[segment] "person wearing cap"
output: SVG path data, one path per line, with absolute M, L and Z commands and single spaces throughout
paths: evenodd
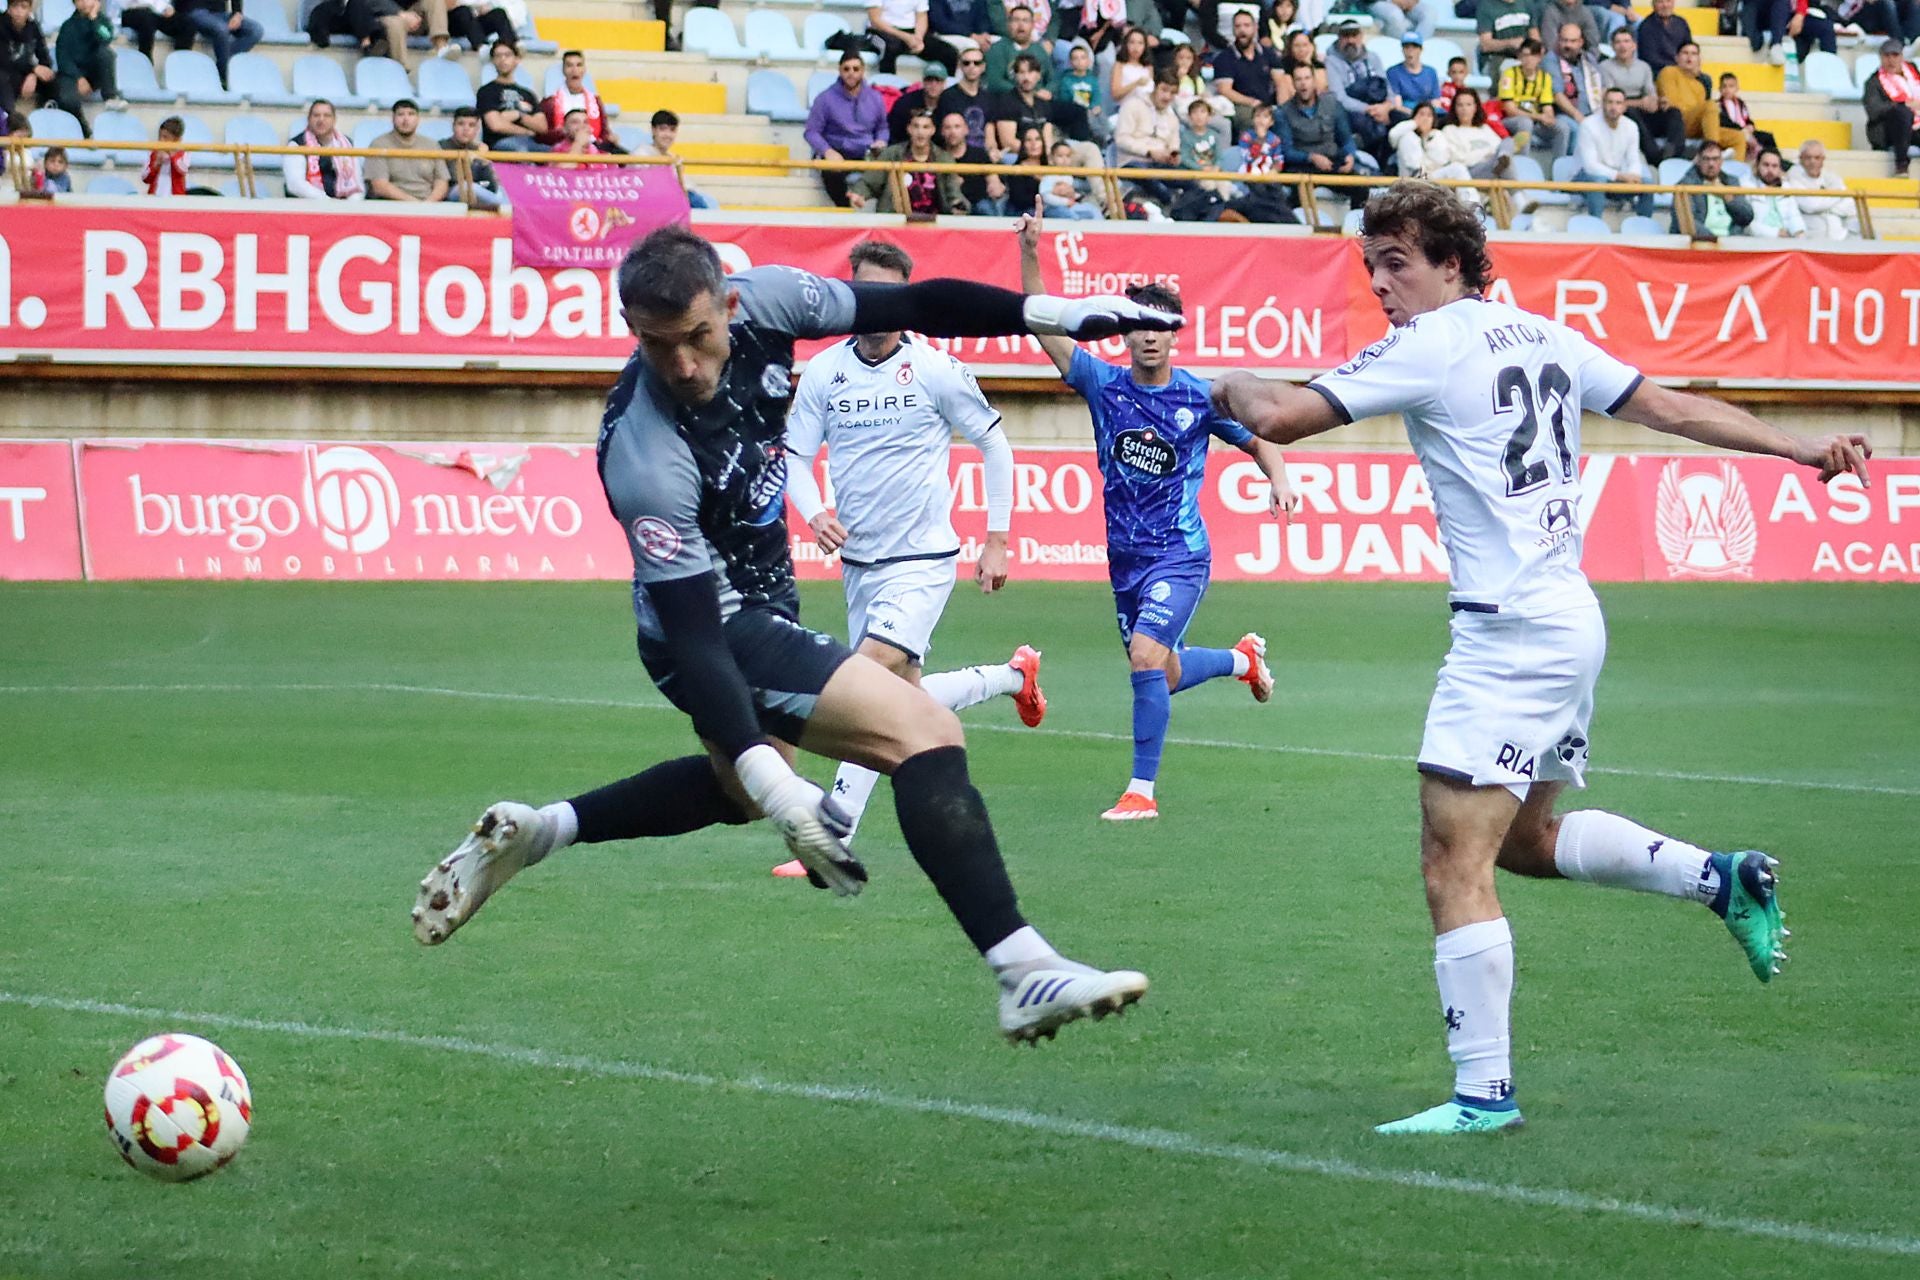
M 879 54 L 878 71 L 883 74 L 893 74 L 902 53 L 921 56 L 926 49 L 929 26 L 929 0 L 881 0 L 867 8 L 868 29 L 867 38 Z
M 1439 18 L 1452 13 L 1452 5 L 1443 5 L 1439 0 L 1375 0 L 1369 6 L 1369 12 L 1379 25 L 1383 35 L 1397 38 L 1410 32 L 1420 34 L 1423 39 L 1434 34 Z
M 1391 126 L 1410 116 L 1391 88 L 1380 59 L 1366 47 L 1361 26 L 1350 20 L 1341 22 L 1335 42 L 1325 54 L 1329 97 L 1348 114 L 1356 146 L 1384 168 L 1391 149 L 1388 139 Z
M 1894 176 L 1906 176 L 1910 169 L 1910 149 L 1916 141 L 1916 116 L 1920 114 L 1920 69 L 1906 59 L 1899 39 L 1889 39 L 1880 46 L 1878 72 L 1867 77 L 1862 87 L 1869 144 L 1877 150 L 1889 150 L 1892 154 Z
M 1422 103 L 1437 102 L 1440 95 L 1440 77 L 1434 69 L 1423 66 L 1424 39 L 1419 32 L 1410 30 L 1401 36 L 1402 63 L 1387 70 L 1386 77 L 1389 89 L 1399 98 L 1404 108 L 1410 112 Z
M 414 151 L 422 153 L 420 159 L 375 157 L 366 161 L 365 178 L 369 196 L 374 199 L 415 202 L 439 202 L 445 199 L 450 185 L 449 171 L 437 144 L 418 132 L 420 113 L 414 100 L 402 98 L 394 103 L 391 114 L 392 129 L 371 141 L 370 150 Z
M 907 89 L 901 93 L 887 113 L 888 138 L 891 145 L 907 141 L 906 125 L 912 110 L 924 110 L 930 113 L 937 113 L 939 100 L 949 84 L 948 68 L 942 61 L 931 61 L 926 64 L 919 89 Z
M 1278 54 L 1257 42 L 1255 16 L 1243 10 L 1235 13 L 1232 21 L 1233 41 L 1231 46 L 1215 55 L 1213 88 L 1232 103 L 1236 131 L 1250 127 L 1254 106 L 1275 104 L 1280 96 L 1283 77 Z

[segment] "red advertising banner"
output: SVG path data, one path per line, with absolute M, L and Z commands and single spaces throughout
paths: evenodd
M 87 576 L 104 579 L 165 578 L 469 580 L 620 579 L 632 571 L 624 536 L 604 505 L 590 449 L 542 445 L 419 446 L 85 441 L 78 445 Z M 1584 568 L 1595 581 L 1718 579 L 1920 581 L 1920 458 L 1876 462 L 1872 489 L 1847 480 L 1823 489 L 1809 472 L 1773 460 L 1604 456 L 1587 459 L 1583 472 Z M 1211 456 L 1200 501 L 1213 542 L 1215 578 L 1244 581 L 1444 581 L 1448 567 L 1424 473 L 1410 454 L 1291 453 L 1290 476 L 1302 502 L 1292 522 L 1267 516 L 1264 478 L 1244 454 L 1220 449 Z M 1086 450 L 1019 450 L 1016 455 L 1013 573 L 1028 580 L 1103 580 L 1107 572 L 1098 459 Z M 9 513 L 23 511 L 28 532 L 48 531 L 33 572 L 0 576 L 80 577 L 84 569 L 72 517 L 72 464 L 63 445 L 38 445 L 32 472 L 19 445 L 0 445 L 0 565 L 12 567 Z M 956 448 L 953 475 L 961 572 L 977 558 L 985 522 L 984 480 L 977 453 Z M 818 580 L 838 573 L 791 510 L 789 535 L 799 577 Z M 65 526 L 7 493 L 47 489 L 49 515 L 61 475 L 67 477 Z
M 521 265 L 552 268 L 581 267 L 605 270 L 617 268 L 631 243 L 659 226 L 688 221 L 690 202 L 672 166 L 570 166 L 499 163 L 495 166 L 496 177 L 512 208 L 511 225 L 514 261 Z
M 73 446 L 67 441 L 0 441 L 0 581 L 80 579 L 84 569 L 74 470 Z
M 19 356 L 93 362 L 189 362 L 257 366 L 454 367 L 477 361 L 524 368 L 617 368 L 631 350 L 609 270 L 581 265 L 535 267 L 517 264 L 509 219 L 357 212 L 33 205 L 0 207 L 0 361 Z M 1652 376 L 1766 383 L 1920 386 L 1920 252 L 1675 250 L 1516 240 L 1495 243 L 1496 295 L 1577 327 Z M 1302 377 L 1336 365 L 1385 330 L 1353 240 L 1236 229 L 1080 223 L 1048 230 L 1041 253 L 1049 287 L 1072 296 L 1115 291 L 1139 280 L 1167 280 L 1182 289 L 1189 323 L 1175 357 L 1200 373 L 1243 367 Z M 746 220 L 703 214 L 698 227 L 714 239 L 729 270 L 779 262 L 844 276 L 848 249 L 873 234 L 908 248 L 920 277 L 946 275 L 1017 285 L 1014 239 L 997 219 L 876 228 L 846 218 Z M 1050 365 L 1029 338 L 948 343 L 983 376 L 1050 372 Z

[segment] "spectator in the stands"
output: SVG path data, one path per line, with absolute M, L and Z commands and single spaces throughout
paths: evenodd
M 919 90 L 903 91 L 888 112 L 887 121 L 889 142 L 895 144 L 907 141 L 907 127 L 911 111 L 925 109 L 930 115 L 938 110 L 939 103 L 948 83 L 948 71 L 943 63 L 932 61 L 925 65 Z
M 1039 87 L 1042 79 L 1040 60 L 1032 54 L 1022 54 L 1014 61 L 1014 90 L 996 96 L 992 114 L 992 149 L 1001 154 L 1012 153 L 1017 147 L 1019 137 L 1030 125 L 1041 129 L 1044 141 L 1042 149 L 1043 160 L 1055 137 L 1055 103 L 1041 96 Z
M 1349 174 L 1358 170 L 1370 172 L 1371 157 L 1363 164 L 1357 151 L 1347 111 L 1320 96 L 1312 69 L 1302 64 L 1293 72 L 1293 92 L 1287 103 L 1280 108 L 1276 123 L 1284 140 L 1286 169 L 1297 171 Z
M 958 76 L 944 92 L 935 109 L 940 117 L 955 113 L 960 114 L 967 125 L 969 146 L 985 148 L 988 144 L 988 128 L 992 106 L 992 96 L 984 87 L 985 54 L 976 49 L 962 51 L 957 60 Z
M 1547 0 L 1536 16 L 1535 27 L 1549 51 L 1549 58 L 1558 50 L 1564 29 L 1569 23 L 1579 28 L 1583 51 L 1596 57 L 1607 48 L 1605 36 L 1613 27 L 1602 30 L 1601 16 L 1604 12 L 1580 0 Z M 1600 109 L 1596 100 L 1593 111 Z
M 1100 77 L 1093 71 L 1093 51 L 1084 40 L 1075 40 L 1069 51 L 1068 72 L 1060 77 L 1058 88 L 1061 99 L 1079 106 L 1087 114 L 1090 131 L 1095 141 L 1103 144 L 1111 140 L 1111 121 L 1100 85 Z
M 965 52 L 969 44 L 983 54 L 994 40 L 990 10 L 996 0 L 930 0 L 929 23 L 931 32 L 958 52 Z
M 180 47 L 188 47 L 194 37 L 205 39 L 212 51 L 222 86 L 227 86 L 229 64 L 233 55 L 251 50 L 263 38 L 264 30 L 259 21 L 246 17 L 242 9 L 243 0 L 176 0 L 175 11 L 179 24 L 174 39 Z
M 1712 187 L 1717 192 L 1684 197 L 1692 214 L 1696 239 L 1712 239 L 1741 233 L 1753 220 L 1753 209 L 1745 196 L 1717 194 L 1723 188 L 1739 189 L 1740 182 L 1723 171 L 1723 147 L 1717 139 L 1708 138 L 1702 141 L 1693 163 L 1681 176 L 1675 186 Z M 1677 208 L 1671 229 L 1677 234 L 1682 231 Z
M 459 0 L 403 0 L 401 7 L 420 16 L 421 22 L 419 29 L 424 28 L 429 39 L 433 56 L 444 58 L 457 57 L 459 50 L 451 43 L 450 10 Z M 396 54 L 392 56 L 404 63 L 406 59 Z
M 1172 108 L 1177 89 L 1177 82 L 1170 70 L 1162 70 L 1148 93 L 1131 95 L 1121 105 L 1115 127 L 1115 152 L 1121 168 L 1173 168 L 1178 166 L 1180 150 L 1180 123 Z M 1163 210 L 1173 201 L 1170 190 L 1160 180 L 1148 180 L 1137 184 L 1144 195 L 1160 204 Z M 1013 208 L 1021 207 L 1016 199 Z
M 1816 43 L 1820 50 L 1829 54 L 1837 54 L 1837 37 L 1831 12 L 1822 5 L 1813 4 L 1810 0 L 1790 0 L 1792 11 L 1786 30 L 1786 35 L 1795 42 L 1797 58 L 1803 65 Z
M 896 72 L 898 59 L 903 53 L 921 57 L 925 49 L 929 30 L 929 0 L 881 0 L 867 8 L 867 40 L 879 57 L 878 70 L 885 75 Z
M 463 196 L 456 169 L 450 168 L 447 200 L 464 203 L 472 209 L 495 210 L 507 207 L 507 201 L 500 191 L 498 178 L 490 161 L 476 155 L 468 157 L 470 188 Z M 473 107 L 460 107 L 454 111 L 450 136 L 439 143 L 441 150 L 453 152 L 478 152 L 481 148 L 482 123 L 479 111 Z
M 1566 119 L 1576 133 L 1585 120 L 1600 113 L 1606 84 L 1597 60 L 1590 52 L 1581 29 L 1577 24 L 1567 23 L 1557 29 L 1558 45 L 1547 58 L 1546 65 L 1554 85 L 1556 114 Z
M 1750 164 L 1756 162 L 1761 151 L 1777 147 L 1772 132 L 1756 129 L 1750 110 L 1741 95 L 1737 76 L 1730 72 L 1720 75 L 1718 105 L 1722 140 L 1737 131 L 1741 137 L 1741 159 Z
M 1449 178 L 1463 179 L 1469 176 L 1467 168 L 1452 161 L 1450 147 L 1441 133 L 1437 114 L 1432 102 L 1422 102 L 1415 106 L 1409 118 L 1394 125 L 1388 137 L 1394 153 L 1395 169 L 1399 177 L 1435 180 Z M 1470 198 L 1469 191 L 1461 191 L 1462 199 Z
M 1505 118 L 1513 134 L 1516 151 L 1523 151 L 1529 145 L 1546 151 L 1553 160 L 1571 152 L 1573 132 L 1569 121 L 1558 115 L 1555 104 L 1553 80 L 1542 66 L 1544 51 L 1539 41 L 1527 40 L 1521 47 L 1518 60 L 1507 65 L 1501 76 L 1498 93 Z
M 102 13 L 101 0 L 76 0 L 75 8 L 58 30 L 55 53 L 58 70 L 54 83 L 56 102 L 78 120 L 83 137 L 91 137 L 91 129 L 82 108 L 82 99 L 96 90 L 111 108 L 124 105 L 119 99 L 116 74 L 116 57 L 112 46 L 115 35 L 115 24 Z
M 1842 240 L 1858 236 L 1856 203 L 1846 194 L 1848 189 L 1844 179 L 1826 167 L 1826 153 L 1823 143 L 1810 139 L 1802 144 L 1799 153 L 1799 163 L 1786 178 L 1785 185 L 1799 192 L 1835 194 L 1802 194 L 1796 198 L 1810 239 Z
M 1007 37 L 993 43 L 986 53 L 985 80 L 987 90 L 996 94 L 1014 90 L 1013 62 L 1021 54 L 1031 54 L 1041 67 L 1040 93 L 1050 98 L 1053 78 L 1053 63 L 1050 50 L 1035 29 L 1034 11 L 1025 4 L 1018 4 L 1007 10 Z
M 1920 42 L 1920 0 L 1841 0 L 1834 11 L 1842 22 L 1853 25 L 1865 33 L 1883 35 L 1904 45 L 1910 42 Z
M 1868 76 L 1863 86 L 1863 99 L 1867 120 L 1867 135 L 1871 147 L 1892 152 L 1893 175 L 1904 176 L 1909 173 L 1911 148 L 1916 141 L 1916 114 L 1920 114 L 1920 69 L 1906 59 L 1898 40 L 1889 39 L 1880 47 L 1878 72 Z
M 351 33 L 352 25 L 347 12 L 347 0 L 301 0 L 296 18 L 296 26 L 305 32 L 313 46 L 320 49 L 328 48 L 334 35 Z
M 603 101 L 587 86 L 586 55 L 576 49 L 562 53 L 561 65 L 563 80 L 561 86 L 543 101 L 542 108 L 548 122 L 542 140 L 560 141 L 566 138 L 565 118 L 570 111 L 579 110 L 586 114 L 589 130 L 598 149 L 605 153 L 624 154 L 625 150 L 614 137 Z
M 1471 87 L 1460 87 L 1451 99 L 1446 123 L 1440 131 L 1447 146 L 1450 161 L 1464 165 L 1473 178 L 1504 178 L 1510 169 L 1513 141 L 1496 131 L 1485 114 L 1480 93 Z
M 678 115 L 667 108 L 654 111 L 650 121 L 651 141 L 639 154 L 649 154 L 673 159 L 691 208 L 704 210 L 716 208 L 713 200 L 686 184 L 684 171 L 680 158 L 674 153 L 680 121 Z
M 182 24 L 174 7 L 168 0 L 123 0 L 119 12 L 119 24 L 132 34 L 139 53 L 153 61 L 155 38 L 158 33 L 164 31 L 177 46 L 190 42 L 191 33 L 183 35 L 180 31 Z
M 1745 146 L 1742 132 L 1737 129 L 1723 130 L 1720 121 L 1720 107 L 1708 79 L 1700 70 L 1700 50 L 1697 44 L 1689 40 L 1679 48 L 1675 64 L 1658 72 L 1656 82 L 1660 97 L 1683 116 L 1688 137 L 1713 141 L 1722 146 Z
M 908 208 L 897 208 L 894 196 L 894 175 L 886 169 L 873 169 L 862 174 L 849 188 L 848 201 L 851 208 L 932 217 L 942 214 L 966 214 L 970 212 L 959 177 L 953 174 L 937 174 L 927 170 L 910 170 L 903 174 Z M 886 146 L 876 157 L 877 161 L 934 164 L 953 163 L 954 157 L 935 143 L 936 127 L 930 110 L 916 107 L 909 116 L 907 141 Z
M 358 157 L 321 152 L 313 155 L 289 154 L 283 158 L 283 178 L 286 195 L 293 198 L 359 200 L 366 195 Z M 305 128 L 293 134 L 289 144 L 296 147 L 336 149 L 351 145 L 351 140 L 336 132 L 336 112 L 332 102 L 317 98 L 308 108 Z
M 1579 126 L 1577 153 L 1579 165 L 1575 180 L 1584 183 L 1645 183 L 1649 181 L 1636 124 L 1626 118 L 1625 94 L 1616 87 L 1605 91 L 1599 112 L 1588 115 Z M 1597 217 L 1602 215 L 1607 197 L 1603 192 L 1590 191 L 1583 194 L 1588 213 Z M 1632 196 L 1637 215 L 1650 217 L 1654 206 L 1651 192 Z
M 459 52 L 453 41 L 464 39 L 472 50 L 478 51 L 490 41 L 515 40 L 516 34 L 513 18 L 506 8 L 487 0 L 449 0 L 446 17 L 449 39 L 435 49 L 442 57 L 457 57 Z
M 191 155 L 185 150 L 157 149 L 150 152 L 141 180 L 146 194 L 161 197 L 183 196 L 187 194 Z M 184 137 L 184 124 L 180 116 L 169 116 L 157 126 L 156 137 L 159 142 L 179 143 Z
M 1761 193 L 1750 196 L 1749 201 L 1754 209 L 1754 217 L 1747 234 L 1761 238 L 1805 238 L 1807 231 L 1797 200 L 1784 187 L 1784 161 L 1779 152 L 1772 148 L 1764 148 L 1756 158 L 1753 171 L 1756 185 Z
M 515 75 L 520 59 L 518 46 L 502 39 L 491 48 L 490 57 L 497 76 L 477 90 L 475 105 L 481 116 L 482 135 L 486 149 L 508 151 L 533 151 L 539 149 L 539 136 L 549 125 L 533 92 L 516 82 Z
M 885 109 L 879 94 L 865 82 L 865 63 L 859 52 L 847 51 L 840 56 L 837 80 L 814 99 L 803 132 L 814 158 L 833 160 L 863 160 L 879 150 L 886 141 Z M 849 172 L 842 170 L 820 170 L 822 183 L 830 199 L 837 205 L 847 206 Z
M 1232 102 L 1234 128 L 1243 129 L 1251 124 L 1253 108 L 1259 104 L 1275 104 L 1280 96 L 1280 83 L 1283 78 L 1279 57 L 1257 41 L 1255 17 L 1242 9 L 1235 13 L 1232 22 L 1233 43 L 1230 47 L 1219 52 L 1213 60 L 1215 90 Z M 1349 26 L 1358 33 L 1358 25 L 1348 24 L 1342 30 Z
M 1622 27 L 1612 35 L 1613 58 L 1600 64 L 1600 72 L 1605 86 L 1622 90 L 1627 104 L 1627 117 L 1639 130 L 1643 157 L 1655 169 L 1663 160 L 1684 155 L 1687 134 L 1685 118 L 1680 112 L 1662 100 L 1655 86 L 1654 73 L 1649 64 L 1638 57 L 1634 33 Z
M 562 121 L 562 136 L 552 147 L 552 151 L 557 154 L 580 156 L 595 156 L 609 153 L 593 135 L 587 113 L 584 109 L 575 107 L 565 112 Z
M 1007 188 L 998 174 L 964 175 L 960 178 L 963 197 L 974 216 L 1008 216 Z M 995 162 L 984 148 L 972 143 L 968 136 L 965 116 L 958 112 L 946 112 L 939 121 L 939 134 L 942 147 L 957 163 L 986 165 Z
M 1344 20 L 1327 55 L 1328 96 L 1347 111 L 1358 149 L 1373 159 L 1376 171 L 1386 164 L 1391 149 L 1387 139 L 1392 125 L 1409 115 L 1392 91 L 1380 58 L 1366 47 L 1360 26 Z
M 1538 39 L 1537 6 L 1527 0 L 1476 0 L 1476 26 L 1481 69 L 1497 87 L 1506 63 L 1517 55 L 1523 43 L 1529 39 Z
M 1680 49 L 1693 42 L 1693 34 L 1687 21 L 1676 14 L 1676 0 L 1653 0 L 1653 13 L 1642 20 L 1635 30 L 1639 57 L 1647 63 L 1656 77 L 1678 61 Z
M 1091 183 L 1085 176 L 1057 175 L 1042 180 L 1041 197 L 1046 214 L 1073 220 L 1102 220 L 1105 215 L 1096 199 Z M 1055 168 L 1074 168 L 1079 162 L 1068 142 L 1055 142 L 1049 158 Z
M 31 174 L 32 191 L 44 194 L 71 194 L 72 185 L 68 153 L 64 146 L 54 145 L 46 149 Z
M 1150 91 L 1154 76 L 1154 68 L 1149 48 L 1147 32 L 1139 27 L 1130 27 L 1121 37 L 1116 47 L 1116 54 L 1108 75 L 1107 99 L 1114 112 L 1132 93 Z
M 1409 113 L 1423 103 L 1437 103 L 1440 92 L 1440 78 L 1435 69 L 1423 66 L 1424 40 L 1418 32 L 1410 31 L 1401 36 L 1402 63 L 1388 69 L 1386 75 L 1389 88 Z
M 1312 35 L 1304 30 L 1297 30 L 1290 35 L 1286 49 L 1278 61 L 1282 77 L 1278 87 L 1276 106 L 1283 105 L 1291 97 L 1295 69 L 1305 65 L 1313 72 L 1317 92 L 1324 95 L 1327 90 L 1327 78 L 1324 60 L 1320 57 Z
M 1433 35 L 1439 18 L 1452 14 L 1452 6 L 1439 0 L 1374 0 L 1367 8 L 1386 36 L 1396 37 L 1416 32 L 1424 37 Z
M 420 152 L 419 158 L 370 157 L 366 162 L 365 175 L 369 196 L 374 199 L 411 202 L 440 202 L 446 198 L 450 186 L 447 165 L 437 144 L 418 132 L 420 113 L 417 105 L 412 99 L 400 99 L 391 110 L 391 129 L 373 140 L 368 149 Z
M 401 6 L 394 0 L 347 0 L 345 15 L 347 26 L 360 44 L 362 53 L 367 56 L 385 56 L 408 65 L 407 43 L 408 37 L 423 30 L 425 19 L 419 11 Z
M 1040 198 L 1040 190 L 1043 179 L 1041 175 L 1025 173 L 1027 169 L 1045 167 L 1048 163 L 1045 142 L 1042 132 L 1037 126 L 1029 126 L 1017 139 L 1013 163 L 1017 171 L 1006 176 L 1009 210 L 1017 215 L 1033 209 Z
M 1740 17 L 1743 29 L 1749 40 L 1751 53 L 1762 55 L 1776 66 L 1784 63 L 1784 42 L 1787 36 L 1787 28 L 1793 13 L 1792 0 L 1744 0 L 1740 7 Z
M 19 98 L 29 97 L 46 104 L 53 100 L 55 74 L 52 57 L 41 27 L 33 13 L 33 0 L 7 0 L 5 16 L 0 19 L 0 110 L 10 118 L 25 116 L 14 109 Z

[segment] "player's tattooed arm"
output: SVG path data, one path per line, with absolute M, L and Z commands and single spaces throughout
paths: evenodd
M 1039 259 L 1039 245 L 1042 228 L 1042 202 L 1036 198 L 1034 210 L 1029 214 L 1022 215 L 1015 225 L 1021 255 L 1022 287 L 1028 295 L 1040 295 L 1046 292 Z M 1043 336 L 1038 339 L 1042 348 L 1064 378 L 1069 372 L 1075 348 L 1072 339 L 1056 336 Z
M 1729 403 L 1660 386 L 1644 379 L 1612 415 L 1709 446 L 1784 458 L 1817 470 L 1823 483 L 1845 473 L 1857 476 L 1863 484 L 1870 484 L 1867 463 L 1873 452 L 1868 437 L 1859 433 L 1838 433 L 1806 438 L 1780 429 Z
M 1241 370 L 1224 375 L 1213 382 L 1212 403 L 1218 412 L 1239 422 L 1261 439 L 1282 446 L 1342 426 L 1344 420 L 1327 398 L 1312 389 L 1277 380 L 1264 379 Z

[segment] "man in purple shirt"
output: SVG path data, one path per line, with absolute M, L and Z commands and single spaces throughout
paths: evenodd
M 865 64 L 859 53 L 846 52 L 839 62 L 838 82 L 822 91 L 812 104 L 803 134 L 816 159 L 864 159 L 887 143 L 886 111 L 878 92 L 864 82 Z M 846 206 L 849 172 L 822 170 L 821 176 L 826 192 L 836 205 Z

